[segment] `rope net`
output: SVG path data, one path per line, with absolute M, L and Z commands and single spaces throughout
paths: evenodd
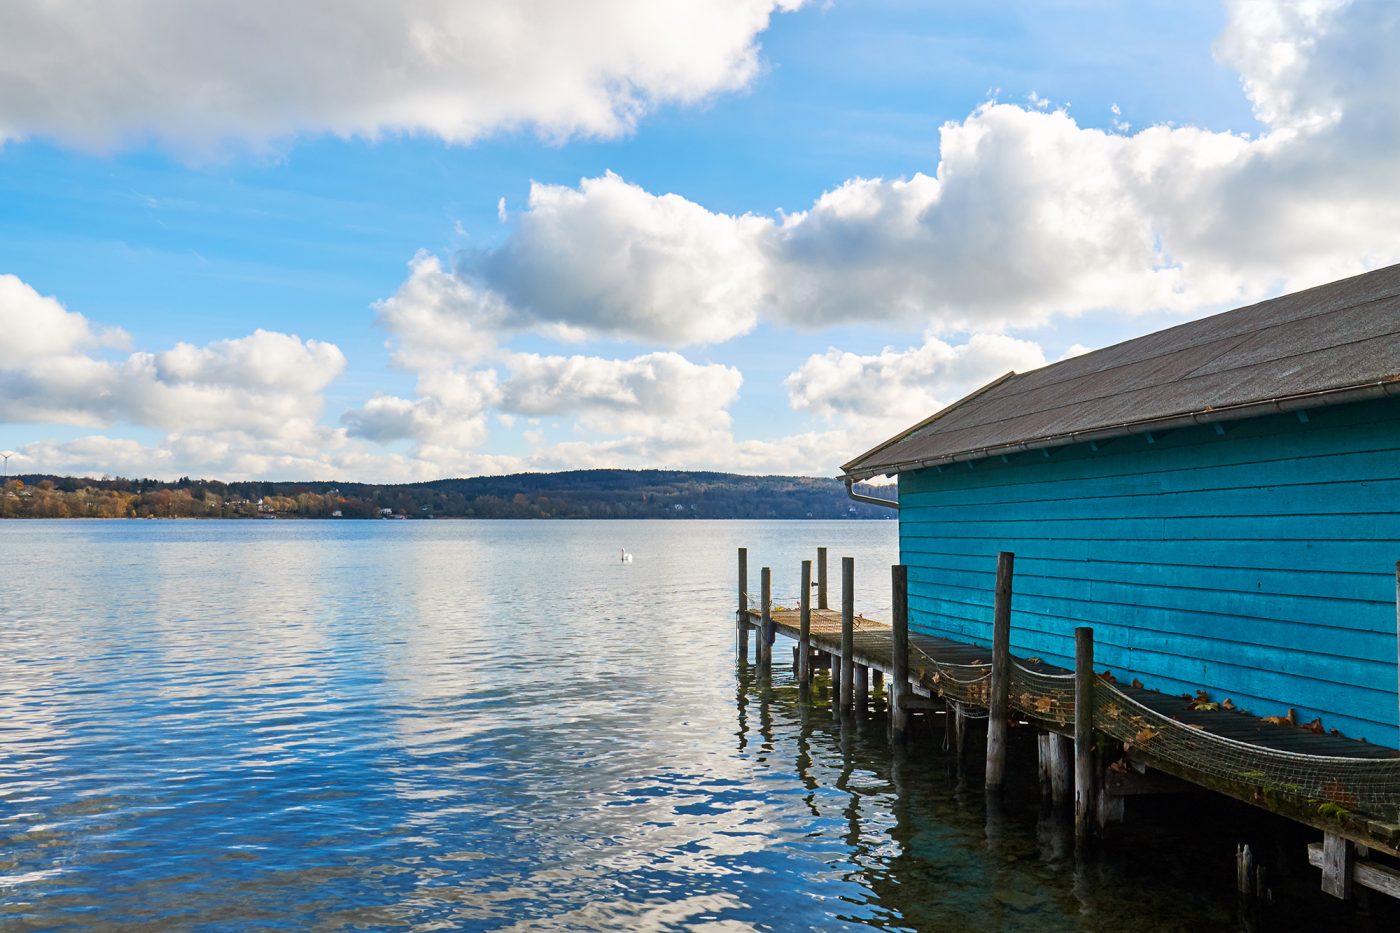
M 922 659 L 924 667 L 931 670 L 932 674 L 922 679 L 925 685 L 941 696 L 963 706 L 970 705 L 984 709 L 990 705 L 991 687 L 991 663 L 960 664 L 943 661 L 932 656 L 911 642 L 909 646 L 911 654 L 916 654 Z M 968 718 L 981 718 L 973 715 Z
M 1283 798 L 1315 807 L 1322 816 L 1357 812 L 1387 821 L 1400 820 L 1400 758 L 1362 758 L 1311 755 L 1269 748 L 1232 739 L 1180 721 L 1141 704 L 1109 682 L 1096 678 L 1094 691 L 1095 727 L 1101 732 L 1162 759 L 1222 780 L 1256 786 L 1264 799 Z
M 1235 785 L 1253 786 L 1264 802 L 1287 801 L 1312 808 L 1323 816 L 1363 815 L 1389 822 L 1400 821 L 1400 758 L 1369 758 L 1304 754 L 1252 744 L 1208 731 L 1205 727 L 1180 721 L 1143 704 L 1098 676 L 1094 680 L 1094 728 L 1128 747 L 1137 748 L 1159 759 Z M 1069 727 L 1075 716 L 1075 674 L 1040 671 L 1013 658 L 1010 670 L 1009 697 L 1012 708 L 1044 721 Z M 989 706 L 991 665 L 951 665 L 923 655 L 937 669 L 933 679 L 940 693 L 959 705 Z
M 1012 706 L 1043 720 L 1056 722 L 1063 727 L 1073 722 L 1075 705 L 1074 674 L 1052 674 L 1034 670 L 1013 659 L 1011 666 L 1010 687 L 1010 699 Z

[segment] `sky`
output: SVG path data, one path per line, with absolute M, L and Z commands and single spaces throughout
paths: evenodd
M 991 380 L 1180 322 L 1400 261 L 1400 56 L 1400 5 L 1381 0 L 985 3 L 767 0 L 348 0 L 333 7 L 294 0 L 25 0 L 0 6 L 0 444 L 14 473 L 394 482 L 530 470 L 655 467 L 820 475 Z

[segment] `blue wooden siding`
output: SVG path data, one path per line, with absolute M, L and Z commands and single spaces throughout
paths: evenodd
M 900 558 L 909 568 L 911 627 L 918 631 L 988 645 L 996 552 L 1016 552 L 1012 651 L 1072 667 L 1074 626 L 1095 627 L 1097 668 L 1172 694 L 1206 690 L 1258 715 L 1281 715 L 1294 706 L 1305 721 L 1320 716 L 1327 728 L 1389 746 L 1397 746 L 1396 560 L 1400 558 L 1400 401 L 1385 400 L 1311 411 L 1306 418 L 1278 415 L 1225 424 L 1223 435 L 1209 424 L 1156 436 L 1125 436 L 1093 447 L 1085 444 L 912 472 L 900 476 Z

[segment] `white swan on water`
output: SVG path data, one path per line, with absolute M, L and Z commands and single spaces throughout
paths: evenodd
M 632 554 L 628 553 L 625 549 L 621 549 L 621 563 L 628 563 L 632 562 L 633 558 Z

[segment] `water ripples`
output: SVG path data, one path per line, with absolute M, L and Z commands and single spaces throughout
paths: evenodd
M 1189 871 L 1126 903 L 1119 868 L 1091 878 L 1065 852 L 1063 834 L 1028 805 L 991 815 L 951 775 L 931 744 L 892 758 L 877 721 L 840 730 L 821 709 L 803 706 L 783 670 L 768 681 L 734 667 L 731 581 L 736 546 L 775 566 L 775 591 L 792 599 L 798 563 L 818 543 L 857 556 L 861 611 L 880 615 L 896 550 L 894 523 L 8 522 L 0 530 L 0 609 L 4 673 L 0 688 L 0 927 L 11 929 L 100 926 L 556 930 L 561 929 L 1117 929 L 1144 902 L 1167 901 L 1197 880 Z M 1219 895 L 1156 912 L 1147 928 L 1207 928 L 1234 920 L 1232 900 Z M 623 545 L 637 558 L 622 566 L 615 555 Z

